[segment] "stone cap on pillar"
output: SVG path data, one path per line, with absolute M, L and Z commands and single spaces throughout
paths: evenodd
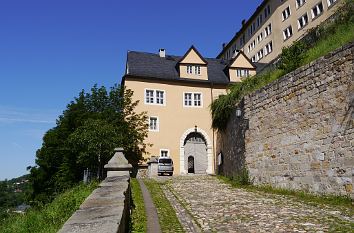
M 115 152 L 113 156 L 105 166 L 104 165 L 105 170 L 110 171 L 128 171 L 132 170 L 132 165 L 128 163 L 128 161 L 125 157 L 123 151 L 124 153 L 124 149 L 122 148 L 115 148 L 114 151 Z

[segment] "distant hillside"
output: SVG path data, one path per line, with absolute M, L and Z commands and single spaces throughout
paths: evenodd
M 14 178 L 10 180 L 0 181 L 0 217 L 1 219 L 5 217 L 9 211 L 21 204 L 26 203 L 26 195 L 30 189 L 31 187 L 28 178 L 29 175 L 24 175 L 17 178 Z

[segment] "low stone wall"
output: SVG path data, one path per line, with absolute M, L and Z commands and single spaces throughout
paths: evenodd
M 130 211 L 130 172 L 131 166 L 124 157 L 122 148 L 117 148 L 115 154 L 105 167 L 108 170 L 107 177 L 92 194 L 87 197 L 80 207 L 67 221 L 59 232 L 60 233 L 107 233 L 128 232 Z
M 306 190 L 312 192 L 345 195 L 353 196 L 354 170 L 354 69 L 353 61 L 354 51 L 354 42 L 292 72 L 258 91 L 245 97 L 240 106 L 243 110 L 245 116 L 238 118 L 233 114 L 228 124 L 227 130 L 219 134 L 217 145 L 217 153 L 222 152 L 224 161 L 219 168 L 220 173 L 230 176 L 239 174 L 241 165 L 245 164 L 256 184 L 270 184 L 277 187 Z

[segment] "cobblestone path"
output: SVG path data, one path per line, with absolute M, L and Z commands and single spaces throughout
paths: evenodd
M 159 180 L 168 181 L 162 185 L 166 196 L 174 207 L 186 232 L 231 232 L 330 232 L 354 232 L 354 216 L 347 216 L 339 210 L 332 207 L 324 206 L 318 207 L 294 200 L 293 198 L 274 194 L 267 194 L 259 192 L 252 192 L 241 189 L 236 189 L 212 176 L 182 176 L 171 178 L 159 178 Z

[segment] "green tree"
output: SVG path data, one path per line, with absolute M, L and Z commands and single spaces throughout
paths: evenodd
M 147 117 L 145 113 L 135 113 L 135 108 L 139 102 L 132 100 L 133 92 L 122 87 L 116 85 L 108 90 L 104 87 L 98 87 L 96 85 L 92 87 L 90 92 L 81 91 L 75 99 L 69 103 L 63 113 L 58 119 L 55 127 L 51 129 L 44 135 L 42 147 L 36 152 L 36 166 L 30 169 L 30 179 L 32 186 L 32 193 L 31 198 L 40 202 L 47 202 L 57 194 L 81 181 L 83 176 L 84 169 L 98 170 L 102 171 L 102 167 L 110 158 L 113 154 L 114 147 L 124 147 L 127 159 L 133 164 L 137 164 L 145 150 L 146 146 L 144 140 L 147 135 Z

